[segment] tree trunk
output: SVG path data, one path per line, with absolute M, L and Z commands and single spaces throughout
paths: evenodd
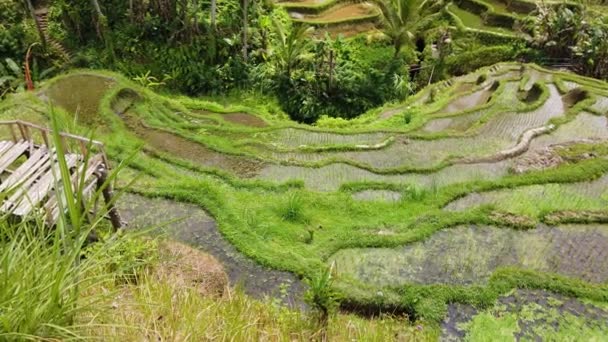
M 248 58 L 248 12 L 249 0 L 241 0 L 243 16 L 242 40 L 242 52 L 244 61 L 247 62 Z
M 38 21 L 35 11 L 35 9 L 31 1 L 32 0 L 24 0 L 29 13 L 34 21 L 42 44 L 44 49 L 46 49 L 46 37 Z
M 210 12 L 211 20 L 211 25 L 213 30 L 215 31 L 216 29 L 216 25 L 217 7 L 217 0 L 211 0 L 211 10 L 210 8 L 211 14 Z
M 199 7 L 198 0 L 193 0 L 193 6 L 194 10 L 193 17 L 193 30 L 194 34 L 198 35 L 199 33 L 199 26 L 197 13 L 199 12 Z
M 100 6 L 97 0 L 91 0 L 91 3 L 94 10 L 96 16 L 95 25 L 96 31 L 98 36 L 100 40 L 104 41 L 105 21 L 105 19 L 100 7 Z

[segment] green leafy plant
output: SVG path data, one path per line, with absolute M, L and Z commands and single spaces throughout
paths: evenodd
M 300 194 L 296 192 L 293 192 L 288 195 L 287 199 L 280 209 L 280 214 L 282 219 L 287 221 L 294 222 L 300 222 L 305 221 L 304 206 L 304 202 Z
M 158 78 L 151 75 L 151 71 L 147 71 L 147 72 L 139 75 L 133 78 L 137 82 L 142 86 L 146 88 L 154 88 L 166 85 L 166 82 L 174 78 L 168 74 L 164 74 L 162 80 L 159 80 Z
M 23 72 L 18 64 L 13 60 L 9 58 L 4 59 L 4 63 L 0 62 L 0 98 L 3 98 L 7 93 L 11 92 L 15 92 L 24 87 L 24 76 Z
M 307 280 L 309 288 L 305 294 L 305 300 L 315 312 L 317 316 L 317 320 L 322 330 L 324 330 L 327 326 L 330 315 L 334 314 L 338 306 L 340 295 L 333 286 L 335 278 L 334 272 L 335 268 L 335 263 L 332 263 L 331 266 L 324 268 L 315 276 Z

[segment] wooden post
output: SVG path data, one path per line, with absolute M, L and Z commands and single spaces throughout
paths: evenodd
M 17 135 L 15 133 L 14 126 L 13 124 L 9 124 L 10 132 L 12 136 L 13 140 L 13 142 L 17 143 L 18 139 L 17 140 Z
M 102 191 L 105 203 L 108 205 L 108 214 L 113 227 L 115 232 L 122 227 L 123 223 L 118 211 L 112 202 L 113 194 L 112 186 L 108 183 L 106 187 Z M 98 189 L 103 186 L 107 179 L 107 171 L 106 166 L 102 164 L 97 170 L 97 178 L 98 176 L 97 185 Z

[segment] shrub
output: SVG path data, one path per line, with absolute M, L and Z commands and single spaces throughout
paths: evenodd
M 348 41 L 319 41 L 312 49 L 313 58 L 301 63 L 299 68 L 286 75 L 282 73 L 275 74 L 275 92 L 283 109 L 296 121 L 314 123 L 322 114 L 330 117 L 353 118 L 373 108 L 394 100 L 402 100 L 407 93 L 404 89 L 409 89 L 409 71 L 406 65 L 410 57 L 393 58 L 393 52 L 391 48 L 379 43 L 371 44 L 361 38 Z M 333 59 L 334 68 L 327 67 L 330 53 Z
M 334 313 L 338 306 L 340 295 L 333 287 L 334 279 L 333 270 L 334 272 L 334 263 L 329 267 L 327 267 L 322 270 L 315 276 L 307 280 L 309 288 L 305 294 L 305 300 L 317 314 L 318 321 L 322 329 L 325 328 L 327 324 L 330 315 Z
M 468 52 L 463 52 L 459 54 L 450 56 L 446 60 L 447 69 L 450 74 L 459 75 L 465 74 L 476 70 L 484 66 L 492 65 L 499 62 L 517 59 L 521 51 L 516 47 L 509 45 L 501 45 L 499 46 L 484 47 Z

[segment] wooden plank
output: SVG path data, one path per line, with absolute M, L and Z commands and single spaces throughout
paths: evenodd
M 85 178 L 83 195 L 85 199 L 90 196 L 91 184 L 96 184 L 97 179 L 94 174 L 98 166 L 102 164 L 99 156 L 97 155 L 91 160 L 89 160 L 89 167 L 84 172 L 84 176 Z M 59 212 L 57 197 L 57 193 L 55 190 L 45 205 L 47 216 L 48 223 L 54 224 L 58 218 Z M 74 172 L 71 176 L 71 182 L 76 190 L 81 180 L 83 170 L 87 165 L 81 164 L 77 172 Z M 61 192 L 61 203 L 65 205 L 66 202 L 65 197 L 65 192 Z
M 11 124 L 7 125 L 9 126 L 10 131 L 13 141 L 16 142 L 18 141 L 17 137 L 15 133 L 14 126 L 13 124 Z
M 74 195 L 52 190 L 62 188 L 59 162 L 54 150 L 49 150 L 49 135 L 52 131 L 48 128 L 17 120 L 12 121 L 0 121 L 0 125 L 8 126 L 13 140 L 0 141 L 0 174 L 10 173 L 5 181 L 0 184 L 0 191 L 5 199 L 0 207 L 0 212 L 11 213 L 18 216 L 31 215 L 37 206 L 47 214 L 47 223 L 54 224 L 60 215 L 58 203 L 66 203 L 66 196 Z M 59 136 L 66 150 L 69 148 L 66 140 L 73 139 L 77 144 L 82 155 L 68 153 L 65 158 L 70 172 L 70 181 L 73 185 L 75 193 L 81 184 L 84 201 L 89 201 L 98 184 L 97 173 L 98 167 L 107 162 L 103 149 L 104 145 L 97 141 L 67 133 L 60 132 Z M 32 139 L 36 132 L 40 133 L 43 141 L 41 145 L 37 145 Z M 28 157 L 22 164 L 15 167 L 11 166 L 24 154 Z M 97 153 L 93 154 L 89 147 L 98 148 Z M 91 158 L 85 164 L 85 158 L 90 152 Z
M 31 168 L 28 177 L 17 181 L 16 183 L 12 185 L 14 191 L 10 197 L 4 201 L 2 207 L 0 207 L 0 211 L 5 212 L 9 212 L 16 207 L 17 203 L 21 200 L 23 196 L 32 184 L 36 182 L 39 178 L 41 176 L 50 168 L 52 163 L 50 159 L 46 158 L 47 159 L 41 159 L 38 164 Z
M 0 145 L 0 156 L 16 143 L 9 141 L 2 141 L 2 142 Z
M 60 212 L 56 197 L 52 198 L 52 203 L 47 203 L 45 211 L 47 215 L 47 224 L 52 225 L 56 224 L 59 218 Z M 85 182 L 85 188 L 84 193 L 87 194 L 87 201 L 90 200 L 89 196 L 95 188 L 97 184 L 97 179 L 93 179 L 88 185 Z M 65 208 L 66 203 L 65 196 L 61 196 L 62 204 Z
M 20 182 L 26 179 L 33 173 L 40 168 L 41 168 L 43 163 L 49 159 L 49 152 L 44 149 L 37 149 L 30 157 L 27 161 L 20 166 L 14 171 L 12 175 L 7 178 L 0 186 L 0 192 L 7 190 L 11 190 L 12 187 L 16 185 Z
M 52 168 L 33 185 L 22 198 L 16 209 L 12 211 L 13 214 L 19 216 L 25 216 L 30 213 L 35 206 L 45 197 L 48 196 L 56 181 L 61 182 L 60 176 L 59 163 L 55 162 Z M 72 154 L 66 156 L 65 160 L 68 168 L 76 166 L 78 158 L 77 156 Z
M 0 157 L 0 173 L 1 173 L 20 157 L 30 146 L 29 142 L 24 141 L 17 144 L 13 145 L 13 147 Z

